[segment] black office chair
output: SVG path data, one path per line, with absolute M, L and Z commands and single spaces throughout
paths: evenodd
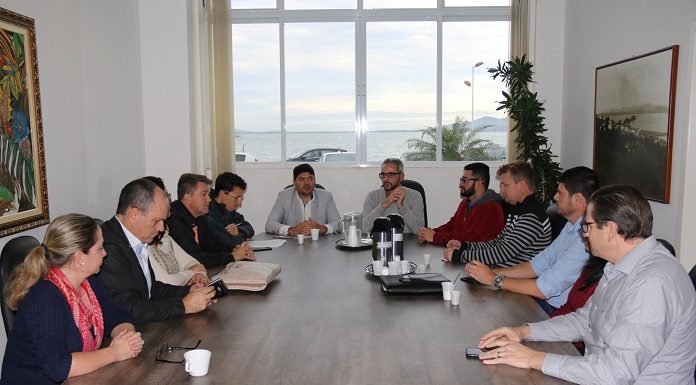
M 29 251 L 40 244 L 38 240 L 34 237 L 25 235 L 13 238 L 5 244 L 0 255 L 0 288 L 2 295 L 0 306 L 0 312 L 2 316 L 6 334 L 8 335 L 13 323 L 15 314 L 5 303 L 4 288 L 12 271 L 18 264 L 24 260 Z
M 413 180 L 405 179 L 401 181 L 401 185 L 408 188 L 418 191 L 421 195 L 423 201 L 424 221 L 424 226 L 428 228 L 427 209 L 427 204 L 425 191 L 423 187 L 419 182 Z
M 657 241 L 661 243 L 674 257 L 676 257 L 676 253 L 675 249 L 670 242 L 664 239 L 662 239 L 658 238 Z
M 689 278 L 690 277 L 693 284 L 696 290 L 696 265 L 690 270 L 689 274 Z
M 547 216 L 550 222 L 552 233 L 552 239 L 555 240 L 560 233 L 564 227 L 567 221 L 567 219 L 563 216 L 558 213 L 557 206 L 554 202 L 550 205 L 549 205 L 546 211 Z
M 318 188 L 324 190 L 326 189 L 321 185 L 319 184 L 315 184 L 315 188 Z M 287 186 L 283 189 L 286 189 L 294 186 L 294 184 L 291 184 Z

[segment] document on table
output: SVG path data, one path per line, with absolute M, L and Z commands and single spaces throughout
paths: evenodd
M 248 242 L 250 247 L 253 248 L 260 248 L 267 247 L 276 248 L 281 246 L 285 244 L 286 240 L 282 239 L 272 239 L 270 240 L 258 240 L 250 241 Z

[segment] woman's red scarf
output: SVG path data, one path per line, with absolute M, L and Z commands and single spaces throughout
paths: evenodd
M 80 288 L 82 289 L 79 295 L 62 271 L 55 267 L 49 269 L 46 279 L 56 285 L 56 286 L 66 299 L 72 312 L 74 320 L 82 338 L 83 346 L 83 351 L 87 352 L 97 350 L 102 342 L 104 331 L 104 326 L 103 317 L 100 305 L 89 283 L 86 279 L 81 283 Z M 86 304 L 87 301 L 91 304 L 91 310 Z M 90 330 L 93 328 L 94 335 Z

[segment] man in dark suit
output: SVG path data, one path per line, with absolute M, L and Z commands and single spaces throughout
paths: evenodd
M 142 178 L 128 183 L 121 191 L 116 215 L 102 225 L 104 240 L 104 248 L 107 254 L 98 277 L 115 302 L 127 310 L 137 323 L 153 322 L 204 310 L 211 302 L 214 292 L 213 288 L 200 285 L 186 286 L 175 286 L 156 281 L 149 262 L 148 253 L 148 245 L 159 232 L 164 230 L 164 221 L 167 217 L 169 209 L 169 202 L 163 191 L 149 180 Z

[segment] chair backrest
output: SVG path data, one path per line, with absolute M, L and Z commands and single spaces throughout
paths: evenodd
M 427 211 L 427 207 L 426 196 L 425 191 L 423 187 L 419 182 L 413 180 L 405 179 L 401 181 L 401 185 L 408 188 L 418 191 L 421 195 L 423 202 L 424 227 L 428 227 Z
M 6 334 L 8 336 L 14 319 L 14 312 L 8 308 L 5 302 L 4 289 L 11 272 L 18 264 L 24 260 L 29 251 L 40 244 L 38 240 L 34 237 L 25 235 L 16 237 L 7 242 L 3 248 L 0 257 L 0 293 L 2 293 L 0 307 Z
M 557 206 L 555 203 L 553 203 L 547 207 L 546 213 L 549 219 L 551 227 L 552 233 L 552 239 L 556 239 L 564 227 L 567 221 L 567 219 L 563 216 L 558 213 Z
M 324 190 L 326 189 L 321 185 L 319 184 L 315 184 L 315 188 L 318 188 Z M 291 184 L 287 186 L 283 189 L 286 189 L 294 186 L 294 184 Z
M 674 248 L 670 242 L 664 239 L 658 238 L 657 241 L 661 243 L 672 255 L 676 257 L 676 252 Z

